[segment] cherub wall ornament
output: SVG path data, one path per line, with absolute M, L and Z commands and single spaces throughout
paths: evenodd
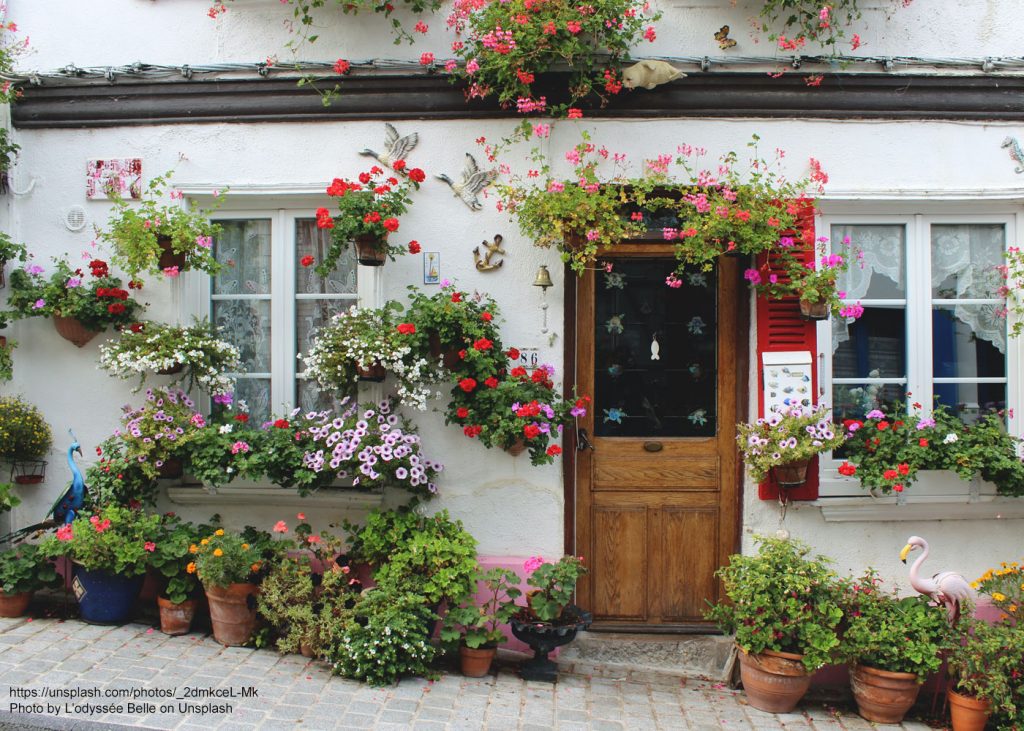
M 495 254 L 506 255 L 505 250 L 501 248 L 503 238 L 500 234 L 496 234 L 492 244 L 484 240 L 481 245 L 486 249 L 486 254 L 481 257 L 480 252 L 480 246 L 475 247 L 473 251 L 475 266 L 478 271 L 491 271 L 500 268 L 505 261 L 501 260 L 492 264 L 491 259 Z

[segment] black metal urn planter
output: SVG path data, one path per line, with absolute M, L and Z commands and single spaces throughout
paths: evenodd
M 592 614 L 573 605 L 568 605 L 563 613 L 565 619 L 559 624 L 545 622 L 524 620 L 513 616 L 510 625 L 513 635 L 530 646 L 535 652 L 534 658 L 524 662 L 520 667 L 519 674 L 525 680 L 534 680 L 555 683 L 558 675 L 558 665 L 547 656 L 554 649 L 572 642 L 579 631 L 588 629 L 592 622 Z

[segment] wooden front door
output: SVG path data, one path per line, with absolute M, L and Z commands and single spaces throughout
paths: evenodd
M 708 600 L 716 601 L 720 587 L 713 574 L 737 548 L 738 497 L 735 425 L 737 418 L 737 340 L 747 336 L 738 332 L 737 259 L 723 257 L 712 272 L 687 272 L 678 288 L 667 286 L 666 277 L 677 266 L 670 247 L 658 244 L 640 244 L 612 251 L 613 271 L 588 271 L 577 287 L 577 384 L 581 393 L 593 394 L 594 402 L 579 427 L 586 430 L 577 459 L 576 488 L 576 552 L 584 557 L 591 571 L 579 585 L 578 604 L 593 612 L 597 629 L 682 629 L 701 622 Z

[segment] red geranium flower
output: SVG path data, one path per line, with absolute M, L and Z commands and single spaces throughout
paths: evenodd
M 382 224 L 385 229 L 390 232 L 396 231 L 399 227 L 399 223 L 398 219 L 393 217 L 384 220 Z
M 926 448 L 930 445 L 928 439 L 922 438 L 920 439 L 919 440 L 919 446 L 922 447 Z
M 244 413 L 239 413 L 234 416 L 234 420 L 243 423 L 248 422 L 249 418 L 248 414 Z
M 459 386 L 464 392 L 468 393 L 473 391 L 477 387 L 477 382 L 473 379 L 468 377 L 459 381 Z
M 462 298 L 462 293 L 457 291 L 451 295 L 451 302 L 456 303 L 461 302 Z
M 549 456 L 556 456 L 562 453 L 562 449 L 557 445 L 550 445 L 546 451 Z
M 540 434 L 540 429 L 537 425 L 533 424 L 529 424 L 524 426 L 523 431 L 527 439 L 532 439 L 536 437 Z
M 493 346 L 493 342 L 486 338 L 480 338 L 473 343 L 473 347 L 475 350 L 482 351 L 491 349 Z
M 392 163 L 392 168 L 396 171 L 401 171 L 405 169 L 407 165 L 405 159 L 400 159 Z
M 363 172 L 358 175 L 358 180 L 364 185 L 369 183 L 371 178 L 371 174 L 367 172 Z
M 459 407 L 456 412 L 457 417 L 461 419 L 467 418 L 469 414 L 469 410 L 465 407 Z
M 300 262 L 303 267 L 307 267 L 312 265 L 315 261 L 313 255 L 307 255 L 303 256 Z
M 910 471 L 908 463 L 902 463 L 897 466 L 899 474 L 904 476 L 908 475 L 909 471 Z
M 133 323 L 130 327 L 131 332 L 135 333 L 139 333 L 144 331 L 144 327 L 145 327 L 143 323 Z
M 274 422 L 273 426 L 276 428 L 290 428 L 290 424 L 287 419 L 278 419 Z
M 425 179 L 425 172 L 418 168 L 414 168 L 409 171 L 408 175 L 409 179 L 416 183 L 422 183 Z
M 886 421 L 880 421 L 876 426 L 877 430 L 883 431 L 889 428 L 890 424 Z
M 350 70 L 350 64 L 347 60 L 341 59 L 337 59 L 334 65 L 334 69 L 336 73 L 341 74 L 347 74 Z
M 408 249 L 410 254 L 415 254 L 420 253 L 421 247 L 419 243 L 415 240 L 409 242 Z
M 468 437 L 473 438 L 480 434 L 482 430 L 482 427 L 478 425 L 468 425 L 463 428 L 464 434 Z
M 487 312 L 483 312 L 480 316 L 482 320 L 487 321 L 485 322 L 490 322 L 493 320 L 493 316 L 491 313 Z
M 516 348 L 512 347 L 507 352 L 508 358 L 515 360 L 519 359 L 520 355 L 520 351 Z
M 841 475 L 848 476 L 853 476 L 856 472 L 856 466 L 848 462 L 844 462 L 838 469 L 838 471 Z
M 494 376 L 487 378 L 483 383 L 488 387 L 493 389 L 497 387 L 499 382 Z
M 527 372 L 524 366 L 519 366 L 514 368 L 510 372 L 511 377 L 527 377 Z
M 400 334 L 414 334 L 416 331 L 416 326 L 412 323 L 402 323 L 397 326 L 397 329 Z
M 125 305 L 119 302 L 116 302 L 108 305 L 108 313 L 116 315 L 123 314 L 125 311 Z
M 894 469 L 890 469 L 883 472 L 883 479 L 890 481 L 897 479 L 899 473 Z

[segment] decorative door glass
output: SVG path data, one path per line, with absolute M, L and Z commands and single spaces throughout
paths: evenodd
M 617 260 L 611 272 L 597 272 L 595 298 L 595 435 L 604 436 L 710 437 L 717 433 L 717 271 L 686 271 L 677 287 L 668 286 L 666 279 L 678 264 L 673 258 Z

